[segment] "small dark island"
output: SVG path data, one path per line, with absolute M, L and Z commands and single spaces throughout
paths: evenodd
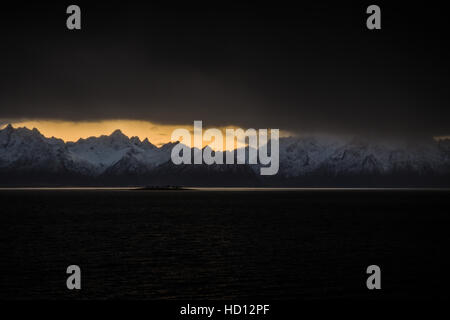
M 179 186 L 174 186 L 168 185 L 166 186 L 150 186 L 138 187 L 132 190 L 142 191 L 146 191 L 148 190 L 157 191 L 155 190 L 161 191 L 186 190 L 190 190 L 187 188 Z

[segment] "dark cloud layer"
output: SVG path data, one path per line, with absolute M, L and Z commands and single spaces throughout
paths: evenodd
M 365 27 L 365 8 L 372 3 L 350 4 L 341 1 L 328 4 L 260 4 L 244 4 L 212 7 L 208 4 L 162 6 L 128 1 L 91 4 L 79 3 L 82 9 L 82 31 L 65 30 L 65 4 L 45 5 L 39 4 L 10 8 L 0 22 L 3 48 L 0 53 L 0 119 L 28 118 L 78 120 L 118 119 L 140 119 L 169 124 L 191 123 L 199 118 L 209 125 L 236 125 L 248 127 L 268 127 L 300 132 L 391 134 L 410 136 L 450 135 L 449 84 L 449 50 L 444 46 L 449 34 L 444 11 L 437 5 L 417 8 L 406 3 L 395 5 L 379 3 L 382 9 L 382 30 L 370 32 Z

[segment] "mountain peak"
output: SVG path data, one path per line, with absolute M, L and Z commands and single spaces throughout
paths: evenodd
M 123 138 L 121 137 L 129 138 L 119 129 L 117 129 L 109 136 L 114 137 L 120 137 Z
M 148 147 L 153 148 L 157 148 L 156 146 L 151 143 L 148 139 L 149 138 L 145 138 L 142 142 L 142 145 Z
M 7 132 L 13 133 L 22 136 L 26 136 L 43 137 L 43 136 L 40 131 L 36 128 L 30 129 L 26 127 L 21 127 L 15 128 L 10 124 L 4 129 Z
M 9 124 L 2 129 L 0 129 L 0 131 L 11 132 L 14 130 L 14 129 L 11 124 Z

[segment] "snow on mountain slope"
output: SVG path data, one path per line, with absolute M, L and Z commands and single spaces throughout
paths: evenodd
M 37 129 L 15 128 L 8 126 L 0 131 L 0 172 L 26 172 L 30 171 L 79 174 L 95 177 L 155 174 L 159 170 L 176 176 L 177 168 L 171 164 L 170 158 L 171 150 L 176 143 L 169 143 L 159 148 L 150 143 L 147 139 L 142 141 L 136 137 L 128 138 L 119 129 L 108 136 L 93 137 L 66 143 L 60 139 L 44 137 Z M 286 179 L 316 174 L 329 176 L 342 175 L 363 175 L 367 174 L 384 175 L 410 172 L 420 175 L 450 174 L 450 140 L 436 141 L 432 140 L 418 143 L 394 142 L 379 142 L 349 137 L 343 138 L 321 135 L 284 138 L 280 138 L 280 163 L 278 177 Z M 241 172 L 233 165 L 214 165 L 201 172 L 219 172 L 230 175 L 234 172 Z M 181 170 L 193 176 L 197 173 L 197 165 Z M 250 165 L 251 171 L 259 177 L 259 165 Z
M 170 151 L 160 149 L 153 145 L 146 139 L 143 141 L 136 137 L 129 138 L 123 134 L 120 130 L 117 130 L 109 136 L 93 137 L 86 139 L 81 139 L 76 142 L 70 142 L 66 144 L 71 157 L 75 161 L 86 161 L 94 168 L 96 174 L 101 174 L 111 167 L 117 166 L 120 162 L 122 167 L 130 166 L 131 167 L 141 165 L 145 167 L 153 167 L 169 160 L 170 155 Z
M 296 138 L 292 137 L 280 139 L 280 173 L 288 177 L 311 173 L 319 169 L 325 162 L 329 160 L 335 150 L 341 147 L 345 146 L 345 142 L 336 138 L 323 136 L 324 137 L 314 137 L 306 137 Z
M 50 171 L 57 171 L 63 169 L 66 161 L 65 155 L 66 151 L 64 141 L 53 138 L 48 139 L 44 137 L 35 129 L 31 130 L 24 128 L 15 129 L 10 126 L 0 130 L 0 169 L 8 169 L 19 168 L 25 170 L 31 170 L 36 169 Z
M 280 139 L 280 173 L 288 177 L 318 172 L 336 175 L 341 174 L 387 174 L 399 172 L 415 172 L 419 174 L 436 173 L 444 173 L 449 171 L 449 151 L 442 148 L 441 144 L 433 140 L 414 144 L 403 142 L 378 142 L 352 138 L 340 138 L 321 136 L 312 136 L 308 137 Z
M 143 141 L 136 137 L 128 138 L 119 129 L 109 136 L 94 137 L 66 143 L 59 139 L 45 137 L 36 129 L 30 130 L 26 128 L 14 128 L 8 126 L 0 131 L 0 169 L 29 171 L 36 170 L 57 172 L 61 171 L 87 174 L 95 176 L 99 175 L 120 162 L 122 167 L 137 167 L 141 166 L 147 168 L 154 167 L 170 159 L 170 148 L 158 148 L 150 143 L 147 139 Z

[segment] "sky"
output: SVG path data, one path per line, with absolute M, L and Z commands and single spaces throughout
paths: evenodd
M 148 139 L 155 145 L 162 145 L 170 141 L 171 133 L 178 127 L 176 126 L 155 124 L 148 121 L 136 120 L 110 120 L 88 121 L 49 120 L 45 120 L 39 119 L 40 120 L 11 121 L 14 128 L 25 127 L 30 129 L 37 128 L 45 137 L 55 137 L 63 140 L 67 142 L 74 142 L 80 139 L 85 139 L 93 136 L 108 135 L 119 129 L 129 137 L 137 137 L 141 140 Z M 7 124 L 0 124 L 0 130 Z M 192 126 L 186 129 L 193 130 Z
M 0 24 L 0 34 L 3 48 L 0 52 L 0 126 L 10 122 L 14 124 L 32 123 L 42 130 L 73 141 L 78 136 L 109 134 L 110 125 L 127 126 L 124 131 L 149 130 L 149 138 L 157 143 L 168 139 L 171 128 L 192 126 L 194 120 L 202 120 L 206 127 L 276 128 L 293 134 L 314 133 L 366 135 L 372 136 L 429 137 L 450 135 L 449 49 L 444 46 L 449 36 L 445 10 L 439 2 L 416 7 L 408 2 L 388 3 L 378 2 L 382 13 L 382 30 L 371 31 L 366 28 L 366 8 L 372 2 L 362 1 L 358 4 L 345 1 L 258 4 L 242 1 L 231 4 L 190 3 L 101 1 L 94 4 L 79 2 L 82 13 L 82 31 L 66 30 L 66 8 L 70 3 L 58 2 L 52 5 L 39 3 L 5 6 Z

